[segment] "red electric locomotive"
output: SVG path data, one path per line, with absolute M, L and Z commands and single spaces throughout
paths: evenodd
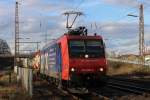
M 48 79 L 49 81 L 54 82 L 58 85 L 69 86 L 85 86 L 86 84 L 93 83 L 91 84 L 96 83 L 103 79 L 103 76 L 107 75 L 106 74 L 107 68 L 107 64 L 105 56 L 105 46 L 102 37 L 95 34 L 92 36 L 88 36 L 86 31 L 81 30 L 81 29 L 85 29 L 80 27 L 80 29 L 72 30 L 62 36 L 57 40 L 55 40 L 44 47 L 41 52 L 41 64 L 40 71 L 41 75 Z

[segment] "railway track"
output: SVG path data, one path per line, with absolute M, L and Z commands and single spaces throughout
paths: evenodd
M 92 92 L 93 95 L 98 96 L 100 100 L 112 100 L 112 99 L 106 96 L 104 96 L 101 94 L 96 92 Z
M 70 94 L 73 99 L 74 97 L 74 100 L 110 100 L 110 98 L 102 95 L 102 94 L 91 91 L 90 91 L 86 93 L 72 93 L 64 90 L 60 90 L 63 91 L 69 94 L 69 96 Z
M 142 95 L 144 93 L 150 93 L 150 88 L 146 88 L 142 86 L 140 86 L 140 85 L 135 83 L 134 81 L 134 83 L 129 81 L 126 79 L 127 80 L 123 80 L 117 79 L 119 80 L 115 79 L 110 79 L 107 86 L 112 88 L 117 89 L 128 92 L 130 92 L 134 94 Z
M 99 88 L 94 88 L 88 89 L 95 94 L 99 95 L 100 98 L 101 96 L 107 100 L 112 100 L 116 98 L 119 98 L 123 96 L 134 95 L 136 96 L 141 95 L 141 96 L 145 95 L 149 95 L 150 93 L 150 88 L 147 88 L 147 86 L 143 87 L 143 83 L 142 85 L 138 84 L 137 85 L 135 80 L 133 83 L 130 79 L 129 81 L 126 79 L 121 78 L 123 79 L 118 78 L 120 79 L 115 78 L 114 80 L 114 78 L 110 78 L 108 83 L 105 87 Z
M 95 92 L 91 92 L 87 94 L 72 94 L 76 97 L 75 100 L 112 100 L 108 97 L 107 97 Z
M 37 85 L 34 85 L 33 90 L 33 96 L 32 100 L 55 100 L 59 99 L 64 100 L 110 100 L 109 98 L 98 93 L 90 91 L 85 93 L 71 93 L 70 91 L 62 89 L 57 88 L 56 86 L 45 81 L 46 82 L 41 82 Z
M 69 94 L 68 93 L 57 88 L 53 85 L 48 83 L 48 82 L 41 80 L 40 80 L 38 84 L 34 84 L 33 91 L 33 96 L 32 100 L 77 100 L 73 98 L 76 98 L 74 97 L 76 96 L 72 97 L 74 96 Z
M 113 100 L 113 97 L 117 96 L 130 95 L 128 94 L 143 95 L 145 93 L 150 93 L 150 89 L 149 88 L 145 88 L 134 82 L 129 82 L 126 80 L 112 79 L 114 78 L 110 79 L 107 86 L 105 86 L 105 88 L 101 89 L 103 88 L 98 88 L 88 89 L 89 92 L 84 94 L 80 93 L 82 94 L 76 93 L 72 93 L 67 90 L 62 89 L 58 89 L 56 86 L 49 84 L 40 86 L 40 89 L 39 89 L 35 87 L 35 89 L 38 93 L 42 99 L 40 99 L 41 100 L 49 100 L 47 99 L 43 99 L 44 98 L 51 98 L 51 100 L 56 100 L 56 98 L 60 98 L 64 100 Z M 48 87 L 52 87 L 49 89 L 48 91 Z M 39 100 L 39 99 L 37 99 L 35 100 Z M 115 95 L 112 94 L 114 93 Z

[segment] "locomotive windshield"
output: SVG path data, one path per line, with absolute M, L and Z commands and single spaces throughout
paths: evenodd
M 72 54 L 73 52 L 76 53 L 81 53 L 85 52 L 85 46 L 84 41 L 70 41 L 70 47 Z
M 89 55 L 89 58 L 93 58 L 104 57 L 104 48 L 102 40 L 71 40 L 69 43 L 69 47 L 70 57 L 84 57 L 86 53 L 87 54 Z

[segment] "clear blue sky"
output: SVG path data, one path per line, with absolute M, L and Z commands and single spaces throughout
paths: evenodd
M 67 11 L 81 11 L 86 15 L 77 19 L 75 26 L 81 25 L 85 25 L 88 29 L 90 33 L 96 32 L 104 37 L 106 44 L 107 49 L 110 51 L 115 51 L 119 53 L 138 53 L 138 18 L 134 18 L 126 16 L 129 13 L 137 15 L 140 13 L 138 8 L 139 3 L 143 3 L 145 8 L 144 7 L 145 27 L 145 35 L 146 47 L 150 46 L 150 19 L 150 3 L 146 0 L 18 0 L 20 3 L 19 7 L 20 27 L 20 37 L 28 38 L 28 37 L 32 38 L 28 41 L 40 41 L 42 42 L 41 48 L 45 42 L 45 34 L 47 34 L 49 39 L 55 38 L 60 36 L 66 31 L 65 27 L 66 17 L 61 14 Z M 15 16 L 14 12 L 15 8 L 15 0 L 0 0 L 0 38 L 6 40 L 11 48 L 13 53 L 14 47 L 14 20 Z M 20 46 L 23 49 L 27 47 L 31 47 L 28 49 L 35 49 L 36 45 L 29 45 L 25 44 Z M 27 41 L 26 39 L 19 41 Z M 91 26 L 92 23 L 92 28 Z

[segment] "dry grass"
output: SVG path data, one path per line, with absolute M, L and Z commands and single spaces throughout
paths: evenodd
M 128 74 L 132 74 L 136 75 L 134 74 L 141 75 L 150 75 L 150 67 L 142 66 L 135 65 L 131 64 L 120 63 L 114 62 L 109 62 L 109 66 L 108 75 L 121 75 Z
M 5 71 L 6 72 L 2 72 L 0 75 L 0 100 L 29 100 L 30 98 L 29 96 L 25 91 L 20 85 L 20 84 L 17 83 L 16 74 L 12 73 L 11 74 L 11 82 L 10 84 L 9 77 L 9 72 Z
M 119 97 L 113 98 L 116 100 L 150 100 L 150 94 L 145 94 L 141 95 L 137 95 L 139 96 L 135 95 L 131 95 Z
M 11 72 L 6 71 L 5 73 L 4 71 L 4 73 L 0 75 L 1 77 L 0 76 L 0 81 L 1 85 L 0 83 L 1 86 L 2 84 L 6 86 L 6 85 L 10 85 L 10 79 L 9 81 L 10 77 L 10 72 L 11 74 L 11 84 L 15 84 L 17 81 L 16 82 L 17 78 L 16 80 L 16 74 L 15 74 Z

